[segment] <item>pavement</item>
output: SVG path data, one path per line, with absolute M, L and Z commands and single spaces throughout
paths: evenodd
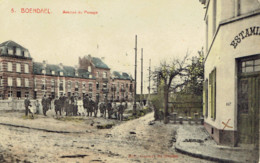
M 216 143 L 207 132 L 203 126 L 204 125 L 197 125 L 185 123 L 183 125 L 178 128 L 177 132 L 175 149 L 178 152 L 192 156 L 212 161 L 223 162 L 259 162 L 259 151 L 249 148 L 235 147 L 221 146 Z

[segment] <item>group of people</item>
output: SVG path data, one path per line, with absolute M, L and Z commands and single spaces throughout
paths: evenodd
M 121 100 L 119 105 L 116 104 L 116 102 L 112 102 L 112 100 L 108 101 L 105 97 L 104 102 L 100 102 L 97 98 L 95 102 L 91 97 L 87 96 L 89 95 L 84 95 L 82 101 L 81 98 L 74 95 L 66 97 L 65 93 L 63 95 L 54 99 L 53 99 L 50 94 L 47 98 L 45 94 L 41 101 L 42 108 L 43 112 L 43 115 L 46 116 L 47 111 L 52 109 L 52 103 L 54 104 L 54 108 L 55 110 L 56 116 L 60 115 L 61 116 L 64 112 L 66 116 L 76 116 L 80 115 L 85 116 L 92 116 L 97 117 L 98 111 L 99 109 L 100 111 L 100 116 L 106 118 L 108 114 L 109 119 L 113 117 L 122 121 L 123 119 L 123 115 L 124 111 L 127 107 L 127 102 L 122 103 L 125 100 Z M 32 106 L 28 97 L 27 97 L 24 102 L 25 106 L 25 115 L 27 116 L 29 112 L 33 114 L 30 108 Z M 35 105 L 36 109 L 36 113 L 39 113 L 40 102 L 37 99 Z

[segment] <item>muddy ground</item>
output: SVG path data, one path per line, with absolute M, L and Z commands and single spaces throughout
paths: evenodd
M 116 120 L 110 120 L 102 118 L 86 117 L 57 118 L 49 112 L 47 117 L 40 115 L 33 119 L 24 118 L 23 113 L 12 112 L 8 113 L 1 112 L 0 117 L 0 162 L 73 162 L 77 163 L 90 162 L 118 162 L 122 163 L 131 162 L 170 162 L 209 162 L 207 161 L 185 155 L 176 152 L 174 148 L 174 142 L 177 130 L 180 125 L 169 124 L 165 125 L 161 122 L 156 122 L 152 125 L 148 124 L 153 120 L 153 113 L 149 113 L 143 117 L 134 120 L 121 122 Z M 108 123 L 114 126 L 109 129 L 97 129 L 97 126 L 105 127 Z

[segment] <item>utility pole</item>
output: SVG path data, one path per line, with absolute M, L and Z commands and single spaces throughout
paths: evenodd
M 148 94 L 149 92 L 148 100 L 150 103 L 150 91 L 151 87 L 150 86 L 151 72 L 151 59 L 149 59 L 149 81 Z M 149 104 L 149 103 L 148 102 L 148 104 Z
M 143 95 L 143 47 L 141 50 L 141 91 L 140 102 L 142 105 Z
M 134 100 L 133 111 L 133 115 L 136 115 L 136 87 L 137 73 L 137 34 L 135 37 L 135 82 L 134 82 L 135 84 L 134 88 L 135 86 L 134 90 L 135 88 Z

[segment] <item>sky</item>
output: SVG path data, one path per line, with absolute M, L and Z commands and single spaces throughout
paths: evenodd
M 205 35 L 205 27 L 203 19 L 205 11 L 199 0 L 95 0 L 11 0 L 0 0 L 0 19 L 1 23 L 0 28 L 0 43 L 8 40 L 12 40 L 28 49 L 35 62 L 41 62 L 46 59 L 49 64 L 57 64 L 62 63 L 69 66 L 74 66 L 78 64 L 78 58 L 89 54 L 95 57 L 104 57 L 104 62 L 113 70 L 130 73 L 134 78 L 135 42 L 135 35 L 137 35 L 137 73 L 137 93 L 140 92 L 141 64 L 141 48 L 143 48 L 144 64 L 144 93 L 147 93 L 149 60 L 151 58 L 152 70 L 159 65 L 161 61 L 165 60 L 169 61 L 174 58 L 182 58 L 188 50 L 190 56 L 197 55 L 197 51 L 204 45 Z M 21 13 L 21 10 L 27 8 L 48 8 L 51 14 Z M 76 11 L 77 14 L 63 14 L 63 11 Z M 97 14 L 88 14 L 84 11 L 93 12 L 97 12 Z M 83 14 L 78 14 L 79 10 Z

